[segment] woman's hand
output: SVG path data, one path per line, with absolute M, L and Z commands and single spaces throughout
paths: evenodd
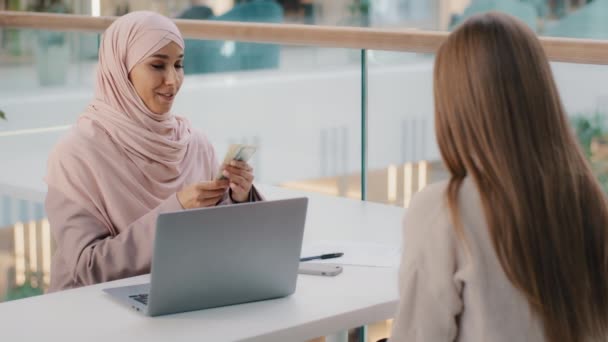
M 177 193 L 178 200 L 184 209 L 189 209 L 214 206 L 216 204 L 220 201 L 229 185 L 229 180 L 215 180 L 194 184 L 189 186 Z
M 231 196 L 232 200 L 236 202 L 246 202 L 249 198 L 249 194 L 251 190 L 254 177 L 253 174 L 253 168 L 249 166 L 246 162 L 233 160 L 228 165 L 224 165 L 223 174 L 229 181 L 229 185 L 232 191 Z

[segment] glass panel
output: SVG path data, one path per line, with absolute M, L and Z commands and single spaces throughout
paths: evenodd
M 445 178 L 445 174 L 435 140 L 433 120 L 432 74 L 434 61 L 432 56 L 373 51 L 369 51 L 371 56 L 383 56 L 383 58 L 370 58 L 368 69 L 369 115 L 369 140 L 368 200 L 407 207 L 412 196 L 427 184 Z
M 186 59 L 190 61 L 184 83 L 172 112 L 188 117 L 194 126 L 206 134 L 215 147 L 218 157 L 222 157 L 231 143 L 255 144 L 258 149 L 251 162 L 256 174 L 256 182 L 353 198 L 360 198 L 360 50 L 308 48 L 232 42 L 198 41 L 203 47 L 197 55 L 191 56 L 192 45 L 186 48 Z M 0 120 L 0 158 L 2 165 L 0 176 L 0 301 L 40 294 L 48 285 L 53 244 L 43 204 L 46 187 L 43 181 L 47 157 L 51 148 L 74 122 L 93 96 L 97 49 L 97 36 L 4 29 L 2 33 L 0 76 L 0 110 L 5 112 L 7 120 Z M 35 49 L 38 35 L 44 43 L 44 47 L 56 49 L 39 58 Z M 95 39 L 89 50 L 78 49 L 78 37 Z M 40 80 L 46 76 L 53 82 L 45 83 Z
M 252 163 L 256 171 L 256 179 L 262 183 L 356 198 L 360 198 L 360 82 L 359 51 L 339 49 L 308 49 L 299 47 L 212 41 L 196 41 L 200 44 L 209 44 L 199 50 L 195 60 L 186 63 L 186 81 L 174 108 L 176 112 L 185 113 L 196 127 L 204 131 L 215 144 L 220 156 L 231 143 L 249 143 L 259 146 L 259 150 L 254 156 Z M 305 57 L 319 53 L 337 62 L 346 55 L 345 63 L 334 68 L 316 67 Z M 220 52 L 230 46 L 233 54 L 225 55 Z M 250 68 L 254 63 L 265 68 Z M 193 69 L 201 73 L 190 73 Z
M 0 132 L 18 130 L 47 128 L 71 124 L 90 99 L 94 86 L 94 70 L 97 60 L 98 34 L 91 33 L 61 32 L 5 28 L 1 28 L 0 33 L 0 93 L 0 102 L 8 120 L 0 123 Z
M 593 168 L 604 190 L 608 192 L 608 120 L 608 89 L 603 85 L 608 74 L 608 65 L 586 65 L 563 63 L 551 63 L 563 103 L 577 134 L 578 140 L 582 145 Z
M 407 207 L 412 196 L 427 184 L 447 179 L 449 175 L 443 166 L 435 138 L 434 125 L 434 111 L 432 87 L 434 56 L 393 53 L 379 52 L 385 56 L 384 60 L 370 58 L 368 70 L 369 112 L 369 145 L 368 200 Z M 608 192 L 608 121 L 608 89 L 603 85 L 608 77 L 608 65 L 591 65 L 564 63 L 551 63 L 562 101 L 574 127 L 603 186 Z M 371 55 L 375 55 L 377 51 L 370 51 Z
M 97 59 L 98 37 L 96 33 L 59 32 L 6 28 L 1 28 L 0 33 L 0 108 L 7 120 L 0 120 L 0 158 L 2 165 L 0 176 L 0 301 L 15 299 L 40 294 L 48 285 L 50 277 L 50 265 L 53 243 L 43 206 L 45 187 L 42 179 L 49 150 L 75 120 L 92 97 L 94 85 L 94 70 Z

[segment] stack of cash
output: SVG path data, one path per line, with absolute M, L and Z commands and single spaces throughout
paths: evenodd
M 228 149 L 223 161 L 223 164 L 218 172 L 218 176 L 217 179 L 223 179 L 227 178 L 223 176 L 222 171 L 223 165 L 228 165 L 232 160 L 243 161 L 247 162 L 252 157 L 256 150 L 256 147 L 252 145 L 238 144 L 231 144 Z

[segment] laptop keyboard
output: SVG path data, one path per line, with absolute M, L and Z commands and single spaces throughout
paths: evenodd
M 134 300 L 143 304 L 146 305 L 148 304 L 148 295 L 147 293 L 145 294 L 140 294 L 128 296 Z

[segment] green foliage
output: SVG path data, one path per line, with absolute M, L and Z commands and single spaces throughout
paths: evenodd
M 61 0 L 39 0 L 31 2 L 27 9 L 30 11 L 62 14 L 71 13 L 72 9 Z M 61 46 L 65 44 L 67 38 L 65 32 L 58 32 L 43 30 L 36 31 L 39 43 L 44 47 L 53 46 Z
M 601 174 L 597 174 L 597 179 L 605 193 L 608 194 L 608 175 L 600 173 Z
M 40 295 L 44 293 L 44 291 L 40 285 L 42 284 L 42 275 L 38 273 L 30 273 L 26 275 L 26 279 L 23 285 L 17 286 L 9 289 L 5 297 L 5 301 L 9 301 Z
M 70 8 L 63 1 L 59 0 L 38 0 L 29 3 L 31 4 L 27 7 L 29 11 L 41 12 L 56 13 L 70 13 L 72 12 Z
M 354 0 L 352 4 L 349 5 L 349 9 L 352 15 L 368 15 L 370 10 L 370 5 L 369 0 Z
M 598 111 L 597 111 L 591 115 L 579 114 L 574 117 L 572 121 L 576 135 L 588 158 L 591 158 L 591 143 L 594 138 L 600 137 L 606 134 L 605 115 Z
M 5 120 L 6 120 L 6 118 L 5 114 L 1 109 L 0 112 L 0 119 Z
M 575 116 L 572 120 L 572 122 L 577 138 L 583 149 L 586 157 L 590 163 L 598 180 L 604 191 L 604 192 L 608 194 L 608 174 L 604 165 L 608 162 L 605 160 L 598 160 L 597 155 L 595 159 L 591 149 L 592 142 L 597 139 L 600 140 L 608 135 L 608 129 L 605 122 L 606 114 L 599 111 L 590 114 L 586 113 L 582 113 Z

